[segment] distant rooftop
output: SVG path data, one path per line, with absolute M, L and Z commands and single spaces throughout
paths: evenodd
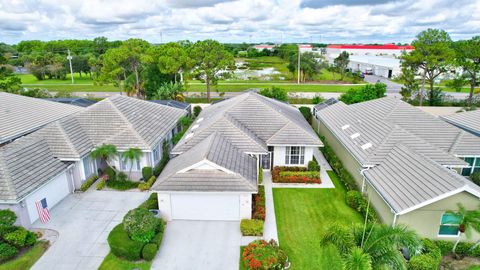
M 191 105 L 187 103 L 181 102 L 174 100 L 149 100 L 152 102 L 163 105 L 180 109 L 187 110 L 191 107 Z
M 397 45 L 393 44 L 375 45 L 361 45 L 337 44 L 338 45 L 331 44 L 333 45 L 328 45 L 327 48 L 338 49 L 363 49 L 384 50 L 414 50 L 414 47 L 410 45 L 402 46 Z
M 480 136 L 480 110 L 476 110 L 474 111 L 463 112 L 461 113 L 457 113 L 450 115 L 439 117 L 449 123 L 454 125 L 471 133 L 477 136 Z
M 96 103 L 96 101 L 94 100 L 83 98 L 46 98 L 46 100 L 52 101 L 60 103 L 68 104 L 83 107 L 87 107 Z

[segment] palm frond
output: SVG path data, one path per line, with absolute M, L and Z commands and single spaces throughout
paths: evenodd
M 348 253 L 350 249 L 355 246 L 354 240 L 352 235 L 351 230 L 342 226 L 331 226 L 327 231 L 322 237 L 319 243 L 323 246 L 330 244 L 334 245 L 339 251 L 342 254 Z
M 364 252 L 361 248 L 357 247 L 355 247 L 351 249 L 350 253 L 347 253 L 343 258 L 343 269 L 348 270 L 368 270 L 372 269 L 372 263 L 370 255 Z

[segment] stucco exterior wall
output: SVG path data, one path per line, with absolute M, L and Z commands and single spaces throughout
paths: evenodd
M 273 158 L 273 166 L 300 166 L 305 167 L 307 166 L 309 161 L 313 160 L 313 147 L 305 147 L 304 159 L 304 163 L 302 164 L 285 164 L 285 158 L 286 146 L 276 146 L 274 147 Z
M 457 237 L 439 236 L 438 234 L 440 222 L 442 214 L 449 210 L 454 211 L 458 209 L 457 203 L 461 203 L 468 210 L 474 210 L 479 208 L 480 200 L 476 197 L 467 192 L 463 192 L 415 210 L 411 212 L 397 217 L 397 224 L 404 224 L 416 230 L 419 235 L 432 239 L 449 240 L 454 241 L 458 239 Z M 475 234 L 469 239 L 462 235 L 462 240 L 475 241 L 480 239 L 480 234 Z
M 18 204 L 0 204 L 0 210 L 9 209 L 12 211 L 17 215 L 17 219 L 15 223 L 15 225 L 22 226 L 26 228 L 28 228 L 31 226 L 31 222 L 29 217 L 28 210 L 25 204 L 21 204 L 17 203 Z

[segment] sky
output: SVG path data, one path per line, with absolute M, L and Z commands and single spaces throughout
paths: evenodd
M 154 43 L 174 41 L 187 39 L 193 41 L 211 38 L 224 42 L 246 42 L 261 43 L 265 42 L 366 43 L 410 43 L 420 31 L 430 28 L 438 28 L 446 30 L 454 40 L 465 39 L 480 34 L 480 0 L 401 0 L 395 1 L 381 0 L 195 0 L 17 0 L 0 0 L 0 42 L 14 44 L 22 40 L 89 39 L 102 35 L 112 40 L 134 38 L 142 38 Z

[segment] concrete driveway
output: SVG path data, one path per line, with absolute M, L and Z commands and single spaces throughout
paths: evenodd
M 239 263 L 241 236 L 239 226 L 239 222 L 231 221 L 173 221 L 168 223 L 160 249 L 156 257 L 153 262 L 151 269 L 166 270 L 187 270 L 191 269 L 228 270 L 238 270 Z
M 49 269 L 59 270 L 88 269 L 98 269 L 101 263 L 110 250 L 107 242 L 107 238 L 109 233 L 113 227 L 120 223 L 124 215 L 131 209 L 135 208 L 149 197 L 149 193 L 133 192 L 101 191 L 91 190 L 85 193 L 72 194 L 67 197 L 50 211 L 51 215 L 50 223 L 42 224 L 38 221 L 31 226 L 34 228 L 44 228 L 56 230 L 59 234 L 58 239 L 37 262 L 32 269 L 38 270 Z

